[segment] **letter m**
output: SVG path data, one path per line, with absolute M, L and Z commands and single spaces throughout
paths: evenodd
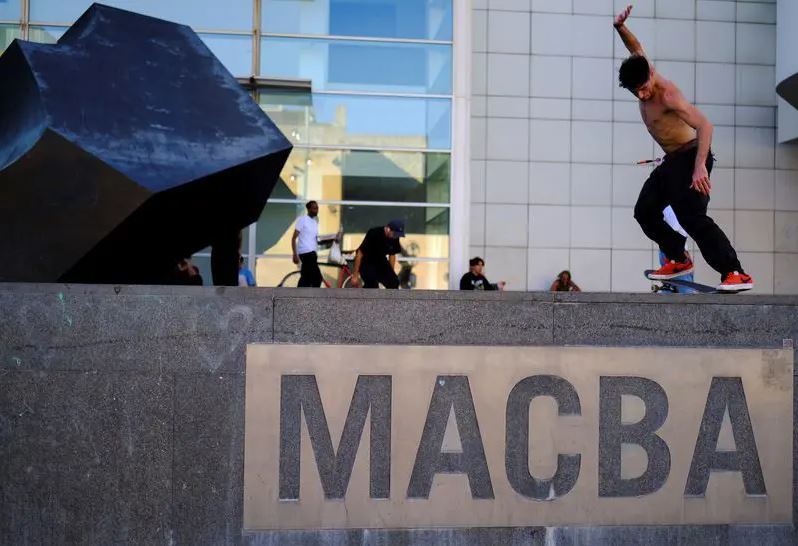
M 299 499 L 300 488 L 301 418 L 303 412 L 325 497 L 329 499 L 343 499 L 346 493 L 367 416 L 370 412 L 370 498 L 390 498 L 391 411 L 392 384 L 390 375 L 362 375 L 358 377 L 337 451 L 333 446 L 315 375 L 282 375 L 281 380 L 279 494 L 281 500 Z

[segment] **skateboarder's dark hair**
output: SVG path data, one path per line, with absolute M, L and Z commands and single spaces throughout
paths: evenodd
M 644 56 L 638 55 L 632 55 L 623 61 L 619 70 L 619 86 L 634 92 L 640 86 L 648 80 L 650 75 L 650 69 L 648 61 Z

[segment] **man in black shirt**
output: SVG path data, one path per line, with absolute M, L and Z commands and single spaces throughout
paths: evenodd
M 469 272 L 463 275 L 460 282 L 460 290 L 503 290 L 505 285 L 505 281 L 501 281 L 497 284 L 491 284 L 482 273 L 484 265 L 484 261 L 479 257 L 474 257 L 469 262 Z
M 352 285 L 367 288 L 378 288 L 379 283 L 389 289 L 396 289 L 399 285 L 398 278 L 394 270 L 396 255 L 402 251 L 398 239 L 406 234 L 403 220 L 393 220 L 385 226 L 372 228 L 367 232 L 363 241 L 357 251 L 352 274 Z

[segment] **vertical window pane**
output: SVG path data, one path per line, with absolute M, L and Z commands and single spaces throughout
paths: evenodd
M 205 44 L 224 65 L 231 74 L 238 77 L 243 76 L 248 76 L 252 74 L 252 38 L 248 36 L 238 35 L 210 34 L 201 34 L 199 35 Z
M 256 285 L 260 287 L 276 287 L 286 275 L 298 269 L 290 258 L 257 258 L 255 270 Z M 296 287 L 296 282 L 286 284 L 286 286 Z
M 260 104 L 289 140 L 296 144 L 344 145 L 351 146 L 449 149 L 451 141 L 451 101 L 447 99 L 431 99 L 404 97 L 388 97 L 262 92 L 260 96 Z
M 252 0 L 240 0 L 232 2 L 223 2 L 216 0 L 103 0 L 103 4 L 203 29 L 252 31 Z M 72 24 L 95 0 L 30 0 L 30 15 L 31 21 Z
M 256 243 L 255 252 L 259 254 L 273 254 L 289 256 L 292 254 L 291 239 L 294 229 L 294 225 L 297 218 L 305 212 L 304 204 L 288 204 L 267 202 L 257 223 L 256 232 Z M 336 232 L 337 226 L 331 230 L 329 226 L 320 222 L 319 233 Z
M 0 20 L 5 20 L 12 21 L 21 19 L 21 10 L 22 0 L 0 0 Z
M 30 27 L 29 34 L 29 40 L 35 42 L 52 44 L 57 42 L 66 31 L 68 27 L 55 27 L 50 26 L 46 27 Z
M 285 38 L 264 38 L 262 42 L 261 73 L 266 76 L 311 79 L 314 90 L 350 90 L 395 93 L 450 94 L 452 82 L 452 48 L 448 45 L 404 43 L 383 43 L 336 40 Z
M 306 34 L 440 40 L 452 40 L 452 0 L 324 0 L 306 1 L 264 0 L 262 11 L 262 31 L 268 33 Z
M 0 25 L 0 54 L 10 45 L 13 40 L 17 38 L 21 38 L 21 31 L 20 27 L 16 26 L 4 25 Z
M 419 262 L 410 261 L 404 262 L 400 261 L 397 268 L 401 288 L 444 290 L 448 288 L 449 266 L 447 261 Z

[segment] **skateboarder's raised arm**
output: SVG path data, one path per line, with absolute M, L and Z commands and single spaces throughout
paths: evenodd
M 645 57 L 645 53 L 642 46 L 633 33 L 626 27 L 625 22 L 629 16 L 632 9 L 632 5 L 628 5 L 625 9 L 616 16 L 613 25 L 621 38 L 625 46 L 632 55 L 637 55 Z

